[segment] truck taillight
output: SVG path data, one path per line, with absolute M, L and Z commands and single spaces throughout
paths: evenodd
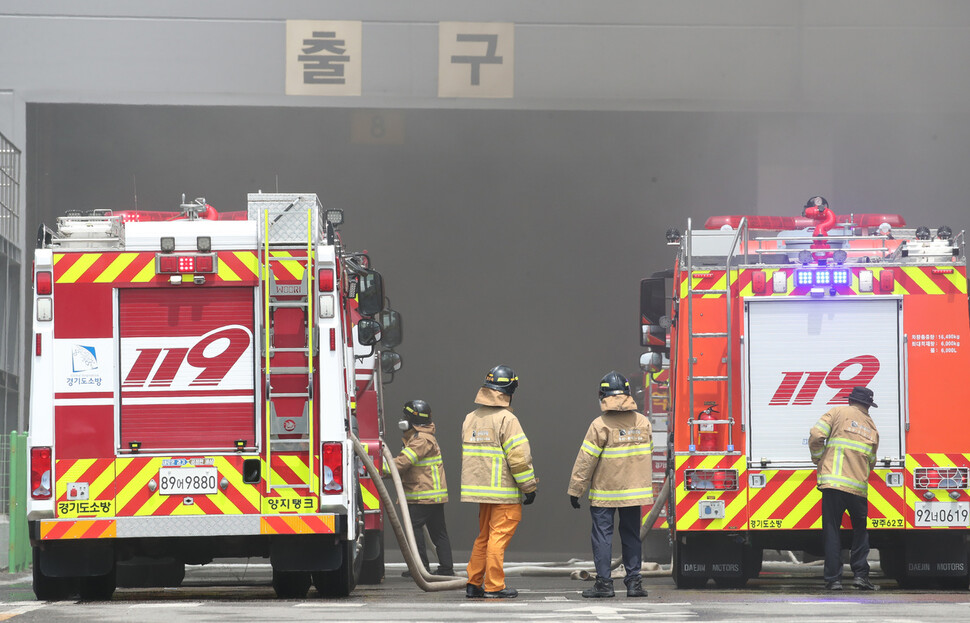
M 343 492 L 343 445 L 339 442 L 325 442 L 322 448 L 324 479 L 323 477 L 323 494 L 338 494 Z
M 52 273 L 47 271 L 41 271 L 36 274 L 36 293 L 40 295 L 52 295 Z
M 30 459 L 31 457 L 30 483 L 31 498 L 37 500 L 46 500 L 51 499 L 52 495 L 51 483 L 52 467 L 52 453 L 50 447 L 35 447 L 31 449 Z
M 323 268 L 318 271 L 318 287 L 320 292 L 332 292 L 334 288 L 334 271 L 330 268 Z
M 880 272 L 879 279 L 880 288 L 882 292 L 888 294 L 893 293 L 895 286 L 895 275 L 893 270 L 889 269 L 885 269 Z
M 738 474 L 737 470 L 729 469 L 726 470 L 716 469 L 714 470 L 686 470 L 685 475 L 685 489 L 691 491 L 724 490 L 733 491 L 739 489 Z

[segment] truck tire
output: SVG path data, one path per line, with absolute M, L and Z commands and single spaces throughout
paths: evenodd
M 273 568 L 272 584 L 278 599 L 302 599 L 306 597 L 311 583 L 310 572 L 290 571 L 279 571 Z
M 365 540 L 374 539 L 378 542 L 379 553 L 376 558 L 368 559 L 365 558 L 362 562 L 360 575 L 358 583 L 362 585 L 369 585 L 380 584 L 383 580 L 385 576 L 383 531 L 369 531 L 365 536 Z M 369 543 L 365 543 L 365 551 L 367 551 Z
M 44 575 L 41 570 L 41 563 L 40 559 L 42 555 L 38 548 L 34 546 L 32 554 L 33 591 L 37 599 L 41 601 L 62 601 L 70 598 L 78 593 L 78 578 L 66 577 L 52 577 Z
M 349 595 L 356 587 L 360 577 L 364 559 L 363 555 L 365 531 L 362 498 L 360 493 L 359 484 L 355 478 L 354 487 L 357 492 L 356 507 L 356 539 L 352 541 L 345 541 L 340 544 L 342 557 L 340 568 L 331 571 L 313 572 L 312 577 L 313 583 L 320 595 L 326 597 L 344 597 Z
M 99 576 L 95 576 L 83 577 L 79 579 L 79 593 L 81 601 L 110 601 L 116 588 L 116 574 L 114 568 L 110 573 Z

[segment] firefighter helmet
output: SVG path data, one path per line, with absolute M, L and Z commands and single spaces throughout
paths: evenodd
M 600 399 L 615 395 L 624 394 L 629 396 L 632 395 L 629 382 L 624 376 L 615 371 L 612 371 L 604 376 L 600 383 L 599 394 Z
M 510 367 L 503 365 L 497 365 L 488 372 L 482 387 L 490 388 L 510 396 L 514 393 L 518 385 L 518 379 L 514 372 Z
M 406 402 L 404 406 L 403 411 L 411 423 L 417 425 L 427 424 L 431 422 L 431 409 L 427 402 L 423 400 L 417 399 Z

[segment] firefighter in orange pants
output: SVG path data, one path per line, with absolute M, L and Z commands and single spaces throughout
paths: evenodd
M 535 498 L 537 486 L 529 443 L 517 418 L 510 409 L 511 398 L 519 382 L 511 368 L 500 365 L 490 371 L 474 402 L 481 406 L 466 416 L 462 430 L 462 457 L 461 502 L 479 502 L 479 534 L 475 541 L 467 568 L 466 598 L 515 598 L 519 592 L 506 586 L 503 566 L 505 549 L 515 532 L 522 515 L 522 504 L 531 504 Z

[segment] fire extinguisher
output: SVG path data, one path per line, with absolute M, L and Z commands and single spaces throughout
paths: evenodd
M 717 442 L 717 436 L 714 423 L 703 423 L 707 421 L 716 420 L 715 414 L 720 413 L 714 410 L 713 404 L 700 412 L 697 419 L 700 423 L 698 427 L 698 438 L 699 436 L 698 450 L 705 452 L 712 452 L 716 450 Z

